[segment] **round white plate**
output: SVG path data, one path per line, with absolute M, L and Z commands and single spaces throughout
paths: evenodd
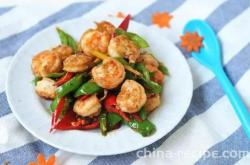
M 57 25 L 77 39 L 79 39 L 82 33 L 89 28 L 95 27 L 94 20 L 89 21 L 81 18 L 61 23 L 47 28 L 34 36 L 27 42 L 22 47 L 15 56 L 8 73 L 7 85 L 7 99 L 14 114 L 21 124 L 32 134 L 46 143 L 63 150 L 79 154 L 94 155 L 107 155 L 118 154 L 132 151 L 146 146 L 160 139 L 174 128 L 182 118 L 187 110 L 191 100 L 193 89 L 193 85 L 191 73 L 188 65 L 184 57 L 175 45 L 161 35 L 142 25 L 132 22 L 129 27 L 129 31 L 138 33 L 146 39 L 150 44 L 150 48 L 156 57 L 168 67 L 171 76 L 166 79 L 164 85 L 164 89 L 162 95 L 162 104 L 155 112 L 150 115 L 150 120 L 156 125 L 157 131 L 151 137 L 144 137 L 125 126 L 117 130 L 110 132 L 106 137 L 102 136 L 99 130 L 87 131 L 79 131 L 75 130 L 69 131 L 57 131 L 54 133 L 49 133 L 51 116 L 48 110 L 48 103 L 42 99 L 38 97 L 34 91 L 34 86 L 31 82 L 33 78 L 31 67 L 32 57 L 37 53 L 43 50 L 48 49 L 61 43 L 55 30 Z M 117 26 L 121 20 L 108 18 Z

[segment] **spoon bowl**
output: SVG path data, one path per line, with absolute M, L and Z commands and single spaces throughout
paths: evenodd
M 189 22 L 188 22 L 185 27 L 184 29 L 184 33 L 189 32 L 194 33 L 192 32 L 197 32 L 199 35 L 203 37 L 203 46 L 200 50 L 199 52 L 192 52 L 192 56 L 198 61 L 202 64 L 209 68 L 211 70 L 213 70 L 215 66 L 217 67 L 221 67 L 222 65 L 220 44 L 216 36 L 216 35 L 212 29 L 206 22 L 199 20 L 193 20 Z

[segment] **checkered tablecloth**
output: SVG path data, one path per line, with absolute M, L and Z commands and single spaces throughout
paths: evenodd
M 45 28 L 56 23 L 80 17 L 85 17 L 90 19 L 100 15 L 106 16 L 110 15 L 114 15 L 119 12 L 132 14 L 133 20 L 144 25 L 156 30 L 178 46 L 179 40 L 183 27 L 187 21 L 196 18 L 202 19 L 208 22 L 213 28 L 217 34 L 222 44 L 223 60 L 226 71 L 233 83 L 237 88 L 246 104 L 250 106 L 250 0 L 125 0 L 111 0 L 105 1 L 101 0 L 75 1 L 70 0 L 54 1 L 39 1 L 35 2 L 30 0 L 20 1 L 1 1 L 0 4 L 0 165 L 8 162 L 12 165 L 25 165 L 30 161 L 34 161 L 38 153 L 43 153 L 47 156 L 53 154 L 57 155 L 57 163 L 67 165 L 90 164 L 96 165 L 109 164 L 127 165 L 130 164 L 152 164 L 189 165 L 193 164 L 202 165 L 229 165 L 233 164 L 244 165 L 250 165 L 250 142 L 244 132 L 229 102 L 212 73 L 198 63 L 191 57 L 187 54 L 183 53 L 186 58 L 192 71 L 194 83 L 194 92 L 191 104 L 185 116 L 179 124 L 171 132 L 161 139 L 153 144 L 137 151 L 119 155 L 109 156 L 86 156 L 73 154 L 60 150 L 49 145 L 34 137 L 21 126 L 13 115 L 6 99 L 5 88 L 5 82 L 7 74 L 7 69 L 13 57 L 18 49 L 28 40 L 34 35 Z M 151 17 L 156 12 L 169 12 L 173 17 L 170 23 L 171 28 L 161 28 L 152 24 Z

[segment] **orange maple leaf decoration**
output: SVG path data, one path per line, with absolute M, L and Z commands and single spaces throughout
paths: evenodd
M 125 18 L 126 16 L 124 13 L 119 11 L 118 13 L 117 11 L 116 17 L 119 18 Z
M 115 15 L 109 14 L 107 15 L 110 17 L 124 18 L 126 17 L 126 14 L 122 13 L 124 12 L 118 11 Z
M 170 26 L 170 20 L 174 17 L 167 12 L 155 12 L 152 16 L 152 23 L 159 26 L 160 28 L 167 27 L 169 28 Z
M 192 33 L 188 32 L 186 32 L 185 35 L 184 35 L 180 37 L 181 39 L 181 47 L 182 47 L 188 51 L 188 52 L 192 52 L 193 51 L 198 52 L 203 45 L 202 43 L 203 37 L 199 36 L 197 32 Z
M 37 157 L 37 163 L 33 162 L 31 162 L 27 165 L 54 165 L 56 160 L 56 159 L 55 155 L 51 155 L 48 157 L 48 161 L 46 161 L 44 154 L 39 153 Z

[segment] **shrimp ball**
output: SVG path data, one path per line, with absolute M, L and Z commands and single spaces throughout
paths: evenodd
M 151 65 L 156 67 L 157 69 L 159 65 L 158 61 L 151 55 L 149 54 L 143 54 L 138 58 L 138 62 L 143 63 L 145 65 Z
M 69 72 L 82 72 L 86 70 L 92 65 L 94 58 L 90 56 L 86 55 L 85 55 L 81 53 L 82 54 L 77 54 L 71 55 L 64 60 L 63 65 L 63 70 Z
M 56 89 L 57 87 L 55 85 L 55 81 L 49 78 L 43 78 L 42 80 L 38 81 L 36 86 L 35 89 L 36 93 L 41 97 L 45 98 L 46 99 L 54 99 L 56 95 Z
M 144 54 L 139 57 L 138 62 L 143 63 L 148 70 L 153 73 L 154 73 L 153 77 L 151 79 L 155 82 L 160 83 L 158 84 L 163 84 L 165 77 L 165 75 L 158 69 L 159 65 L 159 63 L 152 55 L 148 54 Z
M 115 88 L 119 85 L 121 84 L 125 77 L 125 69 L 123 65 L 115 59 L 109 58 L 105 60 L 104 60 L 102 64 L 97 66 L 92 69 L 92 76 L 94 80 L 97 84 L 103 88 L 107 89 L 111 89 Z
M 99 115 L 99 114 L 101 110 L 101 105 L 99 100 L 96 95 L 92 95 L 84 100 L 78 99 L 75 103 L 73 107 L 73 111 L 79 115 L 83 117 L 91 116 L 95 116 Z
M 150 65 L 145 65 L 145 66 L 150 72 L 154 73 L 153 77 L 151 77 L 151 80 L 159 84 L 163 84 L 165 77 L 165 76 L 156 66 Z
M 32 70 L 34 75 L 38 77 L 45 77 L 49 74 L 51 73 L 60 72 L 62 69 L 62 61 L 58 53 L 57 53 L 53 51 L 44 51 L 39 53 L 32 58 Z
M 147 98 L 147 100 L 144 106 L 145 111 L 147 112 L 151 112 L 156 109 L 156 108 L 160 106 L 161 101 L 160 100 L 160 96 L 159 94 L 155 94 L 153 95 L 149 95 Z
M 88 55 L 91 55 L 91 51 L 95 50 L 100 52 L 103 53 L 107 53 L 108 46 L 111 38 L 111 36 L 108 32 L 104 31 L 103 32 L 96 30 L 91 29 L 84 33 L 81 38 L 80 41 L 81 50 Z
M 147 99 L 144 88 L 142 85 L 137 82 L 133 80 L 126 80 L 123 84 L 119 93 L 116 100 L 117 104 L 117 105 L 123 112 L 132 113 L 138 112 L 146 102 Z
M 129 60 L 130 63 L 135 63 L 138 58 L 139 58 L 140 54 L 140 50 L 136 44 L 132 41 L 131 41 L 124 35 L 120 35 L 111 39 L 110 43 L 108 47 L 108 54 L 112 57 L 123 57 Z
M 96 24 L 97 26 L 97 30 L 102 32 L 105 31 L 109 33 L 111 35 L 113 35 L 115 33 L 115 29 L 116 29 L 114 25 L 107 21 L 97 22 Z
M 59 54 L 59 55 L 63 61 L 73 53 L 73 49 L 69 46 L 65 45 L 60 45 L 56 47 L 51 50 L 53 51 Z

